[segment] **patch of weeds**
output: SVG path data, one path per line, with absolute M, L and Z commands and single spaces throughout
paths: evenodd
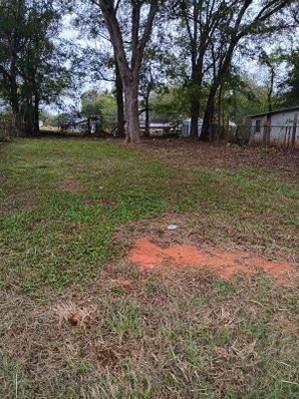
M 161 292 L 161 289 L 163 289 L 163 287 L 161 283 L 161 279 L 159 279 L 155 276 L 151 276 L 146 280 L 145 285 L 145 289 L 148 294 L 157 294 Z
M 18 398 L 23 399 L 28 399 L 34 396 L 32 382 L 29 375 L 27 373 L 25 368 L 19 361 L 8 356 L 0 352 L 0 397 L 4 399 Z
M 105 327 L 109 332 L 117 335 L 119 342 L 122 342 L 124 338 L 129 337 L 140 337 L 142 333 L 141 332 L 142 322 L 141 320 L 139 307 L 137 303 L 125 301 L 119 301 L 121 302 L 111 303 L 109 308 L 109 310 L 105 319 Z
M 229 282 L 222 280 L 217 279 L 214 283 L 214 288 L 218 294 L 226 296 L 227 295 L 231 295 L 235 290 L 234 285 Z
M 83 394 L 83 398 L 95 399 L 99 398 L 106 399 L 121 399 L 125 397 L 130 398 L 147 399 L 154 398 L 153 394 L 154 388 L 150 376 L 147 375 L 139 371 L 135 372 L 125 371 L 118 377 L 109 373 L 102 378 L 101 384 L 94 384 L 94 386 L 88 388 Z
M 81 360 L 77 358 L 69 357 L 65 359 L 65 363 L 67 367 L 71 372 L 73 374 L 77 376 L 88 374 L 92 371 L 93 368 L 90 363 L 85 360 Z

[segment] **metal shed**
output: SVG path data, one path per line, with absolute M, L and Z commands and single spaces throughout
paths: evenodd
M 250 143 L 258 143 L 268 145 L 275 145 L 290 148 L 299 148 L 299 106 L 294 107 L 285 108 L 269 112 L 252 115 L 250 116 L 251 122 L 251 132 Z

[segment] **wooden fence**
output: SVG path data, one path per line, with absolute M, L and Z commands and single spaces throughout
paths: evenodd
M 14 135 L 15 131 L 15 124 L 13 119 L 9 119 L 7 118 L 5 119 L 0 119 L 0 141 L 10 141 Z

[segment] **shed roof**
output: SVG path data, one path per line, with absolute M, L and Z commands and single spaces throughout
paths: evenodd
M 290 111 L 294 111 L 298 110 L 299 112 L 299 104 L 298 106 L 288 107 L 275 110 L 270 112 L 266 112 L 250 115 L 248 116 L 252 118 L 262 116 L 275 114 Z

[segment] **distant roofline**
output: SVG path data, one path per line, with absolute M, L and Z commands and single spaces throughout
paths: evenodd
M 270 115 L 283 112 L 291 111 L 295 110 L 299 110 L 299 105 L 296 106 L 288 107 L 275 110 L 274 110 L 270 112 L 266 112 L 250 115 L 248 116 L 252 118 L 260 116 Z

